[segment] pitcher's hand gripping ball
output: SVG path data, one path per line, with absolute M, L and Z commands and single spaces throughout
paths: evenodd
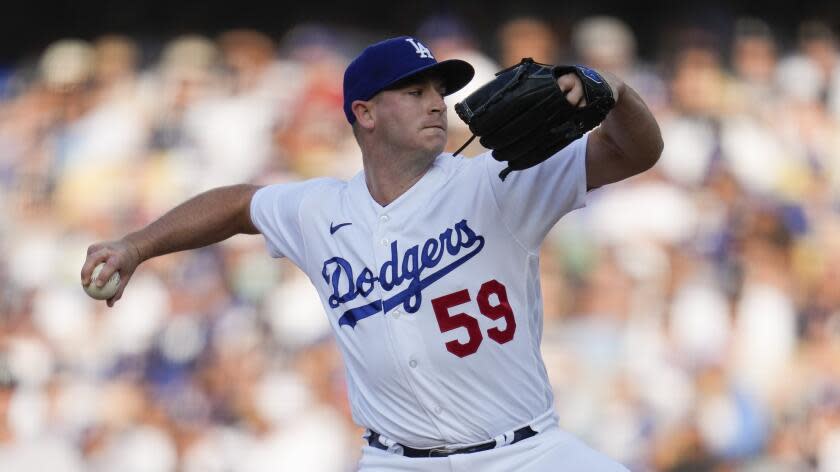
M 91 297 L 98 300 L 107 300 L 114 296 L 119 286 L 120 280 L 119 272 L 115 272 L 103 286 L 99 287 L 95 284 L 98 276 L 105 264 L 101 263 L 95 267 L 92 274 L 90 283 L 84 287 L 87 294 Z
M 508 166 L 499 174 L 502 181 L 512 171 L 527 169 L 544 161 L 601 123 L 615 103 L 611 87 L 596 71 L 583 66 L 556 66 L 538 63 L 529 58 L 524 58 L 520 63 L 497 73 L 495 78 L 455 105 L 456 112 L 484 147 L 492 150 L 492 155 L 496 160 L 506 162 Z M 578 107 L 571 105 L 557 83 L 557 78 L 568 73 L 575 73 L 582 80 L 586 105 Z

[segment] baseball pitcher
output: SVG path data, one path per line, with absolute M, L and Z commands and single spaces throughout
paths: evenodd
M 348 182 L 327 178 L 261 187 L 239 185 L 214 189 L 185 202 L 146 227 L 119 240 L 91 245 L 80 275 L 87 285 L 97 264 L 106 263 L 94 283 L 104 283 L 116 271 L 122 276 L 116 294 L 107 301 L 109 307 L 118 301 L 138 264 L 153 257 L 215 243 L 238 233 L 262 234 L 271 257 L 287 257 L 305 272 L 318 291 L 344 359 L 353 419 L 366 429 L 361 471 L 618 471 L 627 469 L 560 429 L 553 407 L 552 392 L 541 357 L 542 309 L 539 275 L 539 248 L 548 231 L 563 215 L 584 205 L 588 191 L 647 170 L 658 160 L 663 145 L 657 123 L 637 93 L 615 77 L 580 66 L 551 66 L 524 59 L 456 105 L 456 111 L 489 151 L 473 159 L 443 152 L 447 137 L 446 97 L 472 80 L 473 67 L 461 60 L 439 61 L 416 37 L 397 37 L 368 46 L 347 68 L 344 77 L 344 111 L 363 154 L 364 169 Z

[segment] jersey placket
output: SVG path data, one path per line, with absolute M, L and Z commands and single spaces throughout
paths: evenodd
M 419 408 L 425 412 L 426 419 L 434 425 L 440 436 L 444 438 L 448 436 L 439 418 L 446 413 L 439 400 L 427 398 L 420 394 L 424 389 L 418 385 L 419 378 L 430 365 L 421 334 L 418 330 L 416 313 L 407 313 L 403 305 L 399 305 L 385 312 L 384 301 L 408 287 L 406 281 L 387 292 L 382 288 L 381 281 L 376 286 L 382 301 L 387 330 L 387 337 L 392 356 L 398 366 L 404 380 L 410 388 Z M 391 245 L 395 241 L 398 229 L 408 223 L 404 221 L 393 221 L 394 207 L 377 208 L 377 210 L 373 253 L 375 258 L 375 266 L 380 267 L 391 258 Z M 409 246 L 417 243 L 409 241 L 398 241 L 397 251 L 399 255 Z

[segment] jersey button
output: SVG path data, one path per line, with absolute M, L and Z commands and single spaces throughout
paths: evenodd
M 387 246 L 389 244 L 389 240 L 384 238 L 380 242 L 382 246 Z
M 416 360 L 413 359 L 409 361 L 409 366 L 412 368 L 416 368 L 418 363 Z
M 380 217 L 380 221 L 384 223 L 384 222 L 388 222 L 390 218 L 389 217 L 388 215 L 381 215 Z
M 399 318 L 401 315 L 401 311 L 398 309 L 397 309 L 392 312 L 392 317 L 395 319 L 399 319 Z
M 436 415 L 440 415 L 442 413 L 443 409 L 439 406 L 435 406 L 433 409 L 433 410 Z

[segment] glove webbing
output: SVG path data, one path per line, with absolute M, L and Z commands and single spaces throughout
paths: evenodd
M 484 104 L 474 111 L 468 109 L 470 122 L 475 117 L 481 115 L 489 105 L 500 101 L 504 94 L 514 86 L 518 86 L 526 71 L 527 67 L 521 67 L 510 81 L 503 87 L 495 92 Z M 529 57 L 522 59 L 520 63 L 511 66 L 500 71 L 495 74 L 496 77 L 517 67 L 527 64 L 534 64 L 547 67 L 553 67 L 552 65 L 540 63 L 533 60 L 534 59 Z M 453 157 L 462 151 L 475 139 L 476 135 L 472 134 L 470 138 L 460 147 L 453 153 Z

